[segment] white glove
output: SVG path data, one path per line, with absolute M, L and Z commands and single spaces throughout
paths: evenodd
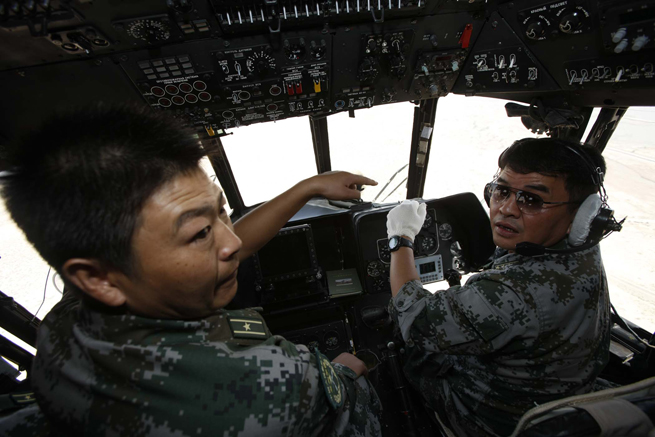
M 426 204 L 411 200 L 405 200 L 389 212 L 387 218 L 387 225 L 388 239 L 395 235 L 408 237 L 413 241 L 420 231 L 426 216 Z

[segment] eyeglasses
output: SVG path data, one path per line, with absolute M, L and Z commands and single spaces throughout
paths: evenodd
M 549 202 L 545 201 L 538 195 L 533 193 L 494 183 L 489 183 L 486 187 L 486 193 L 489 199 L 500 204 L 506 201 L 512 192 L 515 193 L 517 205 L 522 212 L 526 214 L 536 214 L 542 211 L 544 205 L 554 205 L 579 204 L 582 202 Z

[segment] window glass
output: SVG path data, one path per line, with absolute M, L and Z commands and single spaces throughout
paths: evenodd
M 221 138 L 235 178 L 245 205 L 252 205 L 271 199 L 303 179 L 317 174 L 310 125 L 307 117 L 298 117 L 271 123 L 262 123 L 231 130 L 232 134 Z
M 629 109 L 622 119 L 603 152 L 608 167 L 604 185 L 609 196 L 608 203 L 615 212 L 615 217 L 620 220 L 627 216 L 622 231 L 609 236 L 601 244 L 602 254 L 608 279 L 611 300 L 620 315 L 651 332 L 655 331 L 655 257 L 653 249 L 655 245 L 655 199 L 652 194 L 655 190 L 655 146 L 652 139 L 655 128 L 655 107 L 634 107 Z
M 1 238 L 0 251 L 0 291 L 6 295 L 11 297 L 31 313 L 42 319 L 61 298 L 61 294 L 58 289 L 63 291 L 63 285 L 61 279 L 40 256 L 33 247 L 26 239 L 24 235 L 11 218 L 3 200 L 0 204 L 0 234 Z M 32 353 L 34 353 L 34 349 L 0 328 L 0 334 Z
M 206 156 L 200 161 L 200 165 L 202 168 L 216 185 L 218 185 L 222 189 L 221 185 L 209 160 Z M 225 209 L 230 216 L 233 210 L 233 209 L 229 203 L 226 196 L 226 199 Z
M 407 191 L 406 187 L 413 121 L 414 105 L 410 103 L 400 103 L 375 107 L 355 112 L 356 118 L 350 118 L 347 112 L 328 117 L 328 126 L 330 146 L 331 164 L 333 170 L 344 170 L 364 175 L 377 181 L 379 186 L 365 188 L 361 198 L 367 201 L 392 202 L 405 199 Z
M 489 98 L 452 95 L 439 99 L 424 192 L 424 198 L 438 198 L 462 192 L 473 192 L 484 203 L 483 192 L 485 184 L 491 181 L 497 169 L 498 156 L 517 139 L 529 137 L 540 137 L 525 128 L 520 119 L 507 117 L 504 106 L 509 101 Z

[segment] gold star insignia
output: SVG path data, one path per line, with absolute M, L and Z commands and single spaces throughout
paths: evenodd
M 249 331 L 251 330 L 250 325 L 249 323 L 244 323 L 244 329 L 245 331 Z

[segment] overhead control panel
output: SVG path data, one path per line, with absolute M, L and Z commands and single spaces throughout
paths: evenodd
M 587 2 L 576 2 L 576 0 L 563 0 L 525 9 L 519 12 L 519 17 L 523 32 L 527 38 L 534 41 L 558 38 L 561 35 L 570 35 L 586 33 L 592 31 L 592 18 L 588 7 L 584 4 Z
M 655 5 L 651 2 L 642 0 L 636 1 L 621 2 L 612 6 L 602 7 L 601 12 L 602 37 L 606 50 L 616 54 L 634 52 L 638 52 L 655 48 Z
M 221 130 L 304 115 L 325 116 L 340 112 L 364 109 L 383 104 L 440 97 L 451 93 L 490 96 L 528 102 L 537 97 L 559 105 L 652 105 L 655 99 L 652 51 L 655 47 L 655 0 L 534 0 L 493 2 L 441 0 L 186 0 L 123 2 L 76 0 L 0 1 L 0 80 L 5 87 L 0 108 L 5 115 L 1 134 L 10 139 L 54 111 L 43 99 L 79 106 L 101 101 L 121 103 L 139 101 L 187 120 L 201 133 L 216 135 Z

